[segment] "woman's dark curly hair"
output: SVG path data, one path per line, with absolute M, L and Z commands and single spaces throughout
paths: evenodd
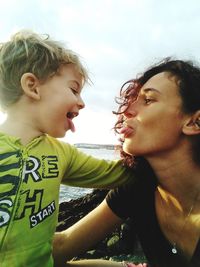
M 118 115 L 118 119 L 114 127 L 115 132 L 118 133 L 123 123 L 124 117 L 123 115 L 129 106 L 129 104 L 136 100 L 141 87 L 152 77 L 157 74 L 163 72 L 167 72 L 176 78 L 177 83 L 179 90 L 180 95 L 182 99 L 182 108 L 184 113 L 191 114 L 200 109 L 200 69 L 193 61 L 173 60 L 170 58 L 165 58 L 165 59 L 152 66 L 146 71 L 141 75 L 138 78 L 130 80 L 123 84 L 120 90 L 120 96 L 116 100 L 119 107 L 117 112 L 112 112 L 117 115 Z M 195 135 L 190 137 L 193 147 L 193 156 L 196 163 L 200 164 L 200 135 Z M 122 148 L 123 140 L 121 140 L 120 153 L 125 165 L 133 167 L 139 158 L 139 157 L 132 156 L 125 153 Z

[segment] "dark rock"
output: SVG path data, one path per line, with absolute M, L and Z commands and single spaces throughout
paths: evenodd
M 141 256 L 144 261 L 144 257 L 138 242 L 136 234 L 134 230 L 133 224 L 131 220 L 126 220 L 122 226 L 116 229 L 108 236 L 89 251 L 83 254 L 78 255 L 77 259 L 84 258 L 92 259 L 93 258 L 101 258 L 108 259 L 112 257 L 118 257 L 123 258 L 123 260 L 127 257 L 136 253 Z M 107 194 L 108 190 L 95 189 L 93 192 L 82 197 L 77 199 L 71 200 L 67 202 L 60 203 L 58 220 L 57 231 L 61 231 L 66 229 L 75 223 L 83 217 L 100 204 Z
M 102 202 L 106 195 L 108 191 L 109 190 L 104 190 L 96 189 L 91 193 L 86 195 L 80 198 L 68 201 L 69 202 L 64 202 L 60 203 L 58 220 L 57 231 L 61 231 L 66 229 L 75 223 L 95 208 Z

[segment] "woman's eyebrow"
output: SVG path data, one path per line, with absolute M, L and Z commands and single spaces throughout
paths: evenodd
M 158 90 L 154 88 L 144 88 L 142 91 L 145 93 L 153 92 L 161 94 L 162 93 Z

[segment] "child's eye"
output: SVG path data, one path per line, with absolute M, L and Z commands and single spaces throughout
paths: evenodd
M 78 93 L 76 89 L 72 88 L 70 88 L 74 95 L 77 95 Z

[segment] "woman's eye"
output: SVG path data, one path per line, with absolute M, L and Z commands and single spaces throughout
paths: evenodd
M 154 99 L 149 98 L 145 98 L 145 102 L 147 105 L 151 103 L 153 100 Z

